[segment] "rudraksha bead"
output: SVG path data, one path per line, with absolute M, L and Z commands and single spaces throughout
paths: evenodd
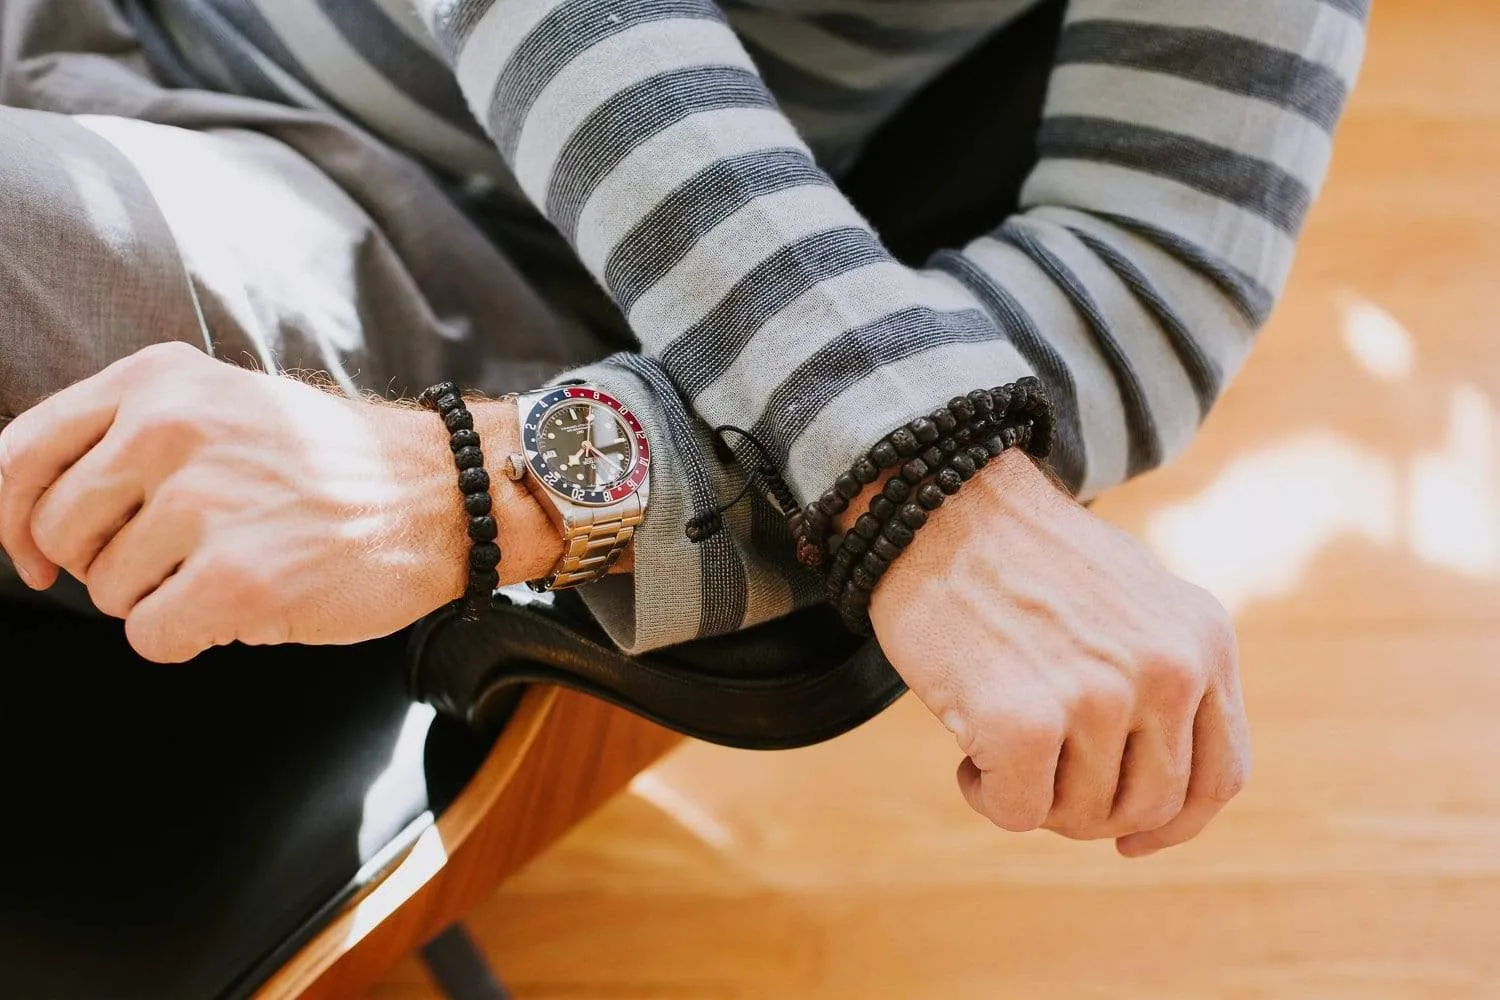
M 900 478 L 912 486 L 919 484 L 929 473 L 929 466 L 921 458 L 912 458 L 901 467 Z
M 468 536 L 473 541 L 479 543 L 491 542 L 498 536 L 498 524 L 492 516 L 487 515 L 483 516 L 470 518 L 467 527 Z
M 945 499 L 945 495 L 939 487 L 932 483 L 922 485 L 917 494 L 917 502 L 924 510 L 933 511 L 940 507 Z
M 889 469 L 897 464 L 900 456 L 893 444 L 888 439 L 881 441 L 872 447 L 868 454 L 868 459 L 880 469 Z
M 911 421 L 908 427 L 920 444 L 930 444 L 937 440 L 941 435 L 937 426 L 931 419 L 924 417 L 918 417 Z
M 928 519 L 928 513 L 920 504 L 907 504 L 899 510 L 898 515 L 902 523 L 914 531 L 924 526 Z
M 868 457 L 857 459 L 851 468 L 852 473 L 863 485 L 872 483 L 879 477 L 880 469 Z
M 484 457 L 481 449 L 475 445 L 459 449 L 454 452 L 454 460 L 458 469 L 467 469 L 481 467 L 484 463 Z
M 913 531 L 905 525 L 899 522 L 891 522 L 885 526 L 883 534 L 885 538 L 898 547 L 903 549 L 910 544 L 914 537 Z
M 870 502 L 869 513 L 876 518 L 883 521 L 888 519 L 897 509 L 897 505 L 883 495 L 878 495 Z
M 863 485 L 852 473 L 845 473 L 837 478 L 835 482 L 835 490 L 846 500 L 851 500 L 861 492 Z
M 897 476 L 887 480 L 882 492 L 882 495 L 894 503 L 905 503 L 913 486 Z
M 921 448 L 919 441 L 909 429 L 903 427 L 895 430 L 888 435 L 888 439 L 895 449 L 899 456 L 908 458 L 916 454 Z

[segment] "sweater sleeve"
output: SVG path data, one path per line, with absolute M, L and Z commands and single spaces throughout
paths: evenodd
M 898 263 L 812 158 L 719 9 L 708 0 L 419 0 L 431 29 L 453 62 L 462 91 L 522 185 L 616 302 L 643 345 L 643 358 L 604 361 L 622 393 L 647 408 L 681 410 L 688 429 L 659 426 L 688 465 L 714 466 L 702 426 L 735 423 L 765 441 L 801 500 L 817 496 L 881 434 L 968 389 L 1039 375 L 1060 410 L 1053 465 L 1084 498 L 1160 464 L 1185 444 L 1245 355 L 1287 278 L 1299 229 L 1328 168 L 1333 132 L 1362 56 L 1366 0 L 1071 0 L 1037 142 L 1041 159 L 1023 190 L 1021 211 L 994 230 L 915 269 Z M 616 580 L 602 618 L 678 619 L 673 627 L 636 628 L 626 646 L 659 645 L 727 624 L 697 605 L 665 617 L 645 612 L 663 594 L 661 573 L 689 561 L 720 581 L 712 563 L 734 564 L 733 628 L 780 614 L 811 593 L 796 571 L 758 545 L 756 516 L 742 517 L 716 557 L 690 551 L 677 516 L 687 502 L 658 471 L 633 592 Z M 720 469 L 699 479 L 715 497 L 732 486 Z M 704 584 L 699 601 L 727 600 Z

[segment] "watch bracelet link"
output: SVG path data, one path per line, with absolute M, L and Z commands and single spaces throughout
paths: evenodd
M 571 588 L 596 581 L 606 574 L 632 540 L 636 529 L 644 519 L 644 513 L 638 496 L 632 496 L 627 510 L 602 512 L 605 516 L 599 520 L 585 520 L 572 527 L 563 537 L 563 557 L 547 577 L 531 583 L 532 589 L 541 591 Z

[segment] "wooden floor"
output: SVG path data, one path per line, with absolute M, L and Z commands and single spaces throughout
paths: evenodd
M 1123 862 L 1106 846 L 997 833 L 967 811 L 952 783 L 956 755 L 948 736 L 908 700 L 856 734 L 810 751 L 764 756 L 686 745 L 480 908 L 471 924 L 520 1000 L 696 1000 L 700 998 L 1084 998 L 1354 1000 L 1500 998 L 1500 246 L 1500 7 L 1492 0 L 1377 0 L 1368 68 L 1344 129 L 1333 179 L 1312 220 L 1289 296 L 1254 359 L 1182 462 L 1108 497 L 1101 512 L 1145 537 L 1175 569 L 1212 587 L 1237 614 L 1258 763 L 1252 787 L 1197 844 L 1141 862 Z M 388 1000 L 435 997 L 415 962 L 407 962 L 373 995 Z

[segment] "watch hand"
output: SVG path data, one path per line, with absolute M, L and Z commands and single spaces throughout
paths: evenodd
M 610 463 L 618 473 L 621 467 L 619 460 L 602 452 L 590 443 L 585 442 L 585 449 L 592 453 L 597 459 L 601 459 Z

